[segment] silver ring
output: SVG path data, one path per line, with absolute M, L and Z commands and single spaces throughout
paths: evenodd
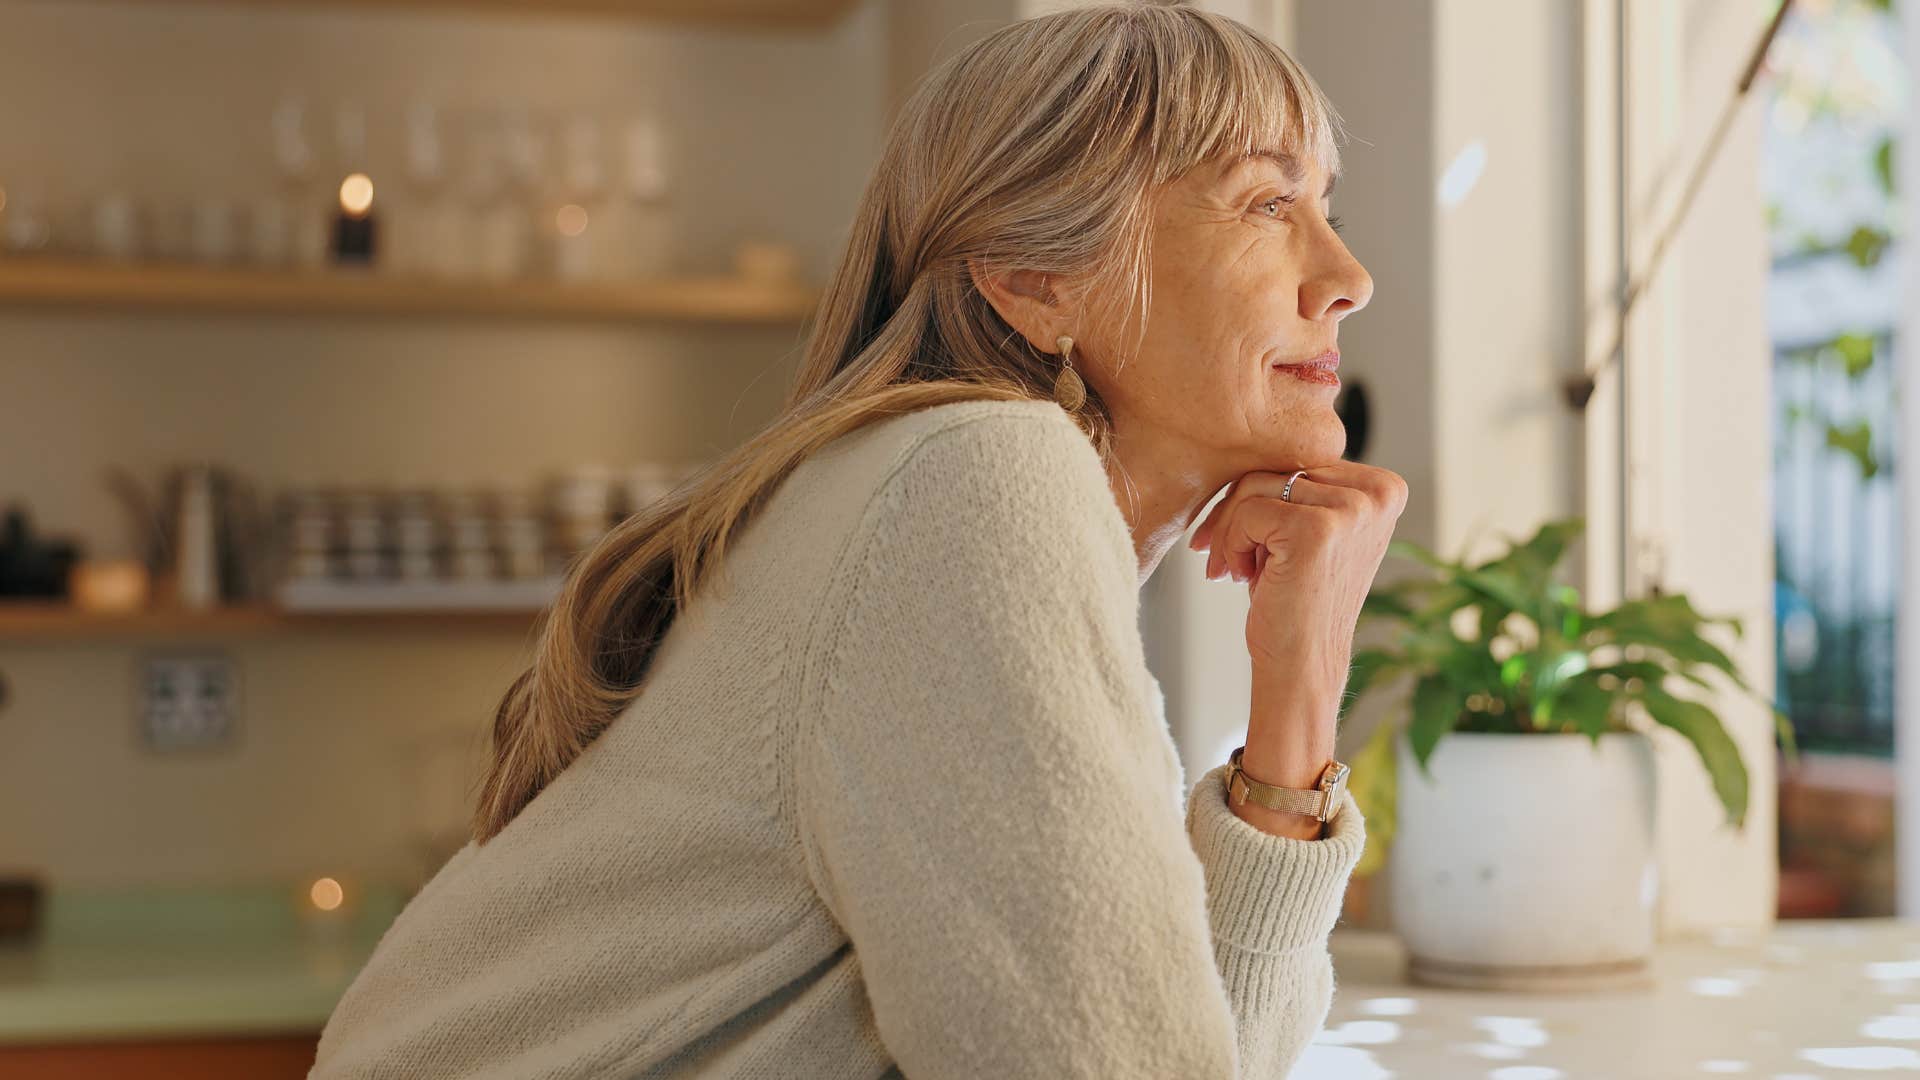
M 1290 502 L 1290 494 L 1295 480 L 1307 474 L 1303 471 L 1295 473 L 1288 479 L 1283 488 L 1281 496 L 1282 501 Z

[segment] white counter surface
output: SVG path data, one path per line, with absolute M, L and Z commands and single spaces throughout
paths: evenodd
M 1663 944 L 1653 962 L 1651 987 L 1535 996 L 1411 986 L 1404 978 L 1404 951 L 1394 936 L 1380 931 L 1337 930 L 1331 939 L 1338 985 L 1326 1026 L 1291 1074 L 1291 1080 L 1465 1080 L 1662 1080 L 1733 1075 L 1778 1080 L 1920 1077 L 1920 922 L 1877 919 L 1785 922 L 1768 931 L 1722 930 L 1696 940 Z

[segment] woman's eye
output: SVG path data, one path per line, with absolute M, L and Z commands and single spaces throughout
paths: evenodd
M 1291 206 L 1295 197 L 1288 195 L 1270 197 L 1256 205 L 1263 214 L 1276 219 L 1280 217 L 1282 210 Z

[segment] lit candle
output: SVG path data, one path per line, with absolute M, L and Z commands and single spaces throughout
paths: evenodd
M 309 941 L 337 941 L 350 934 L 358 905 L 357 898 L 350 894 L 348 885 L 336 876 L 322 876 L 305 883 L 297 902 L 300 925 Z
M 344 889 L 337 880 L 331 877 L 322 877 L 313 882 L 309 889 L 309 897 L 314 906 L 321 911 L 334 911 L 340 908 L 345 898 Z
M 589 216 L 584 206 L 570 203 L 559 208 L 555 216 L 553 244 L 554 268 L 557 276 L 564 279 L 580 279 L 588 276 L 591 269 L 590 239 L 588 234 Z
M 366 174 L 357 172 L 346 176 L 339 188 L 340 212 L 335 224 L 334 253 L 336 261 L 366 263 L 372 260 L 375 253 L 377 229 L 373 211 L 374 185 Z

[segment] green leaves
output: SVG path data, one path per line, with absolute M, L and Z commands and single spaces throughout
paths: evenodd
M 1534 674 L 1532 696 L 1534 727 L 1545 730 L 1552 721 L 1556 700 L 1566 682 L 1589 669 L 1589 657 L 1585 650 L 1569 649 L 1555 654 Z
M 1578 517 L 1549 522 L 1496 557 L 1477 563 L 1447 558 L 1412 542 L 1396 541 L 1390 550 L 1425 571 L 1373 589 L 1361 614 L 1398 628 L 1391 645 L 1355 653 L 1342 714 L 1361 696 L 1403 672 L 1414 677 L 1404 718 L 1390 718 L 1363 752 L 1388 760 L 1395 751 L 1388 732 L 1403 731 L 1423 774 L 1439 741 L 1452 731 L 1583 734 L 1596 741 L 1606 732 L 1635 730 L 1623 720 L 1625 704 L 1639 700 L 1653 721 L 1677 731 L 1697 749 L 1731 821 L 1743 824 L 1747 802 L 1747 774 L 1731 736 L 1708 705 L 1676 697 L 1665 688 L 1670 679 L 1683 679 L 1713 693 L 1724 686 L 1707 676 L 1717 671 L 1745 693 L 1760 699 L 1708 628 L 1723 625 L 1737 640 L 1744 632 L 1739 618 L 1703 616 L 1683 594 L 1631 600 L 1605 612 L 1587 612 L 1576 589 L 1555 579 L 1556 569 L 1585 526 Z M 1777 738 L 1790 758 L 1797 754 L 1788 717 L 1766 702 L 1775 717 Z M 1873 362 L 1856 341 L 1833 346 L 1853 363 Z
M 1549 522 L 1540 527 L 1533 537 L 1511 549 L 1510 553 L 1482 566 L 1482 570 L 1500 569 L 1514 574 L 1531 594 L 1539 595 L 1550 592 L 1552 574 L 1568 546 L 1584 529 L 1584 518 L 1574 517 L 1561 521 Z M 1571 593 L 1571 589 L 1563 587 L 1562 591 Z
M 1830 346 L 1841 362 L 1844 371 L 1850 378 L 1856 378 L 1870 370 L 1874 363 L 1877 349 L 1875 339 L 1869 335 L 1854 333 L 1843 333 L 1833 339 Z
M 1600 736 L 1611 730 L 1621 730 L 1614 726 L 1612 716 L 1616 702 L 1620 699 L 1615 692 L 1603 688 L 1592 678 L 1578 678 L 1567 683 L 1555 702 L 1553 709 L 1553 719 L 1562 724 L 1570 724 L 1581 733 L 1589 736 L 1591 742 L 1598 744 Z
M 1844 250 L 1860 269 L 1868 269 L 1877 265 L 1890 245 L 1892 238 L 1889 232 L 1866 225 L 1862 225 L 1855 228 L 1844 243 Z
M 1418 764 L 1423 773 L 1427 773 L 1427 763 L 1439 739 L 1454 728 L 1463 709 L 1463 697 L 1439 674 L 1429 674 L 1417 682 L 1412 699 L 1412 717 L 1409 728 L 1409 739 Z
M 1405 663 L 1403 658 L 1387 650 L 1381 649 L 1364 649 L 1355 653 L 1351 659 L 1346 690 L 1341 699 L 1340 716 L 1344 717 L 1353 701 L 1378 680 L 1392 674 Z
M 1879 474 L 1887 464 L 1875 452 L 1871 423 L 1856 417 L 1832 415 L 1825 406 L 1796 402 L 1783 407 L 1783 421 L 1789 427 L 1811 422 L 1822 431 L 1825 446 L 1853 459 L 1863 480 L 1870 480 Z M 1870 333 L 1845 332 L 1827 341 L 1789 351 L 1784 356 L 1793 362 L 1816 367 L 1835 364 L 1849 379 L 1858 379 L 1874 369 L 1881 352 L 1881 339 Z
M 1740 634 L 1739 620 L 1723 618 L 1711 619 L 1696 612 L 1683 594 L 1669 594 L 1653 598 L 1629 601 L 1609 612 L 1590 618 L 1590 628 L 1603 642 L 1622 645 L 1634 645 L 1664 653 L 1683 664 L 1703 664 L 1723 672 L 1741 689 L 1751 691 L 1731 659 L 1724 651 L 1701 635 L 1702 628 L 1713 622 L 1728 625 Z
M 1726 811 L 1728 822 L 1738 827 L 1743 826 L 1748 804 L 1748 774 L 1737 747 L 1716 715 L 1706 705 L 1674 697 L 1655 685 L 1647 684 L 1637 696 L 1655 721 L 1679 733 L 1693 744 Z
M 1783 711 L 1768 702 L 1768 707 L 1775 721 L 1776 735 L 1780 742 L 1788 765 L 1797 764 L 1799 757 L 1797 741 L 1791 718 Z
M 1842 425 L 1829 423 L 1826 428 L 1825 443 L 1828 448 L 1837 450 L 1853 458 L 1859 468 L 1862 480 L 1872 479 L 1880 470 L 1880 464 L 1873 451 L 1871 426 L 1865 421 L 1857 421 L 1851 424 Z
M 1351 761 L 1352 771 L 1349 788 L 1367 824 L 1367 843 L 1353 873 L 1363 877 L 1378 871 L 1385 863 L 1394 832 L 1397 795 L 1397 738 L 1400 726 L 1388 720 L 1383 720 Z

